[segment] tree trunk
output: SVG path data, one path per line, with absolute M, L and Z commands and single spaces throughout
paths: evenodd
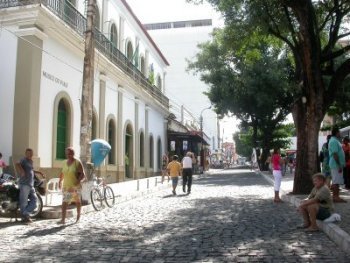
M 269 169 L 269 167 L 267 163 L 266 162 L 267 159 L 270 153 L 270 149 L 268 148 L 263 148 L 263 150 L 261 156 L 261 162 L 260 160 L 261 164 L 260 163 L 261 167 L 261 170 L 264 171 L 268 171 Z
M 300 63 L 300 71 L 296 75 L 300 77 L 301 85 L 301 97 L 295 104 L 293 110 L 293 116 L 297 131 L 297 146 L 296 167 L 293 190 L 293 194 L 308 194 L 312 188 L 312 175 L 319 171 L 318 145 L 319 132 L 321 123 L 324 117 L 325 111 L 325 88 L 322 75 L 321 64 L 321 44 L 317 29 L 316 16 L 311 1 L 294 1 L 289 3 L 296 14 L 299 25 L 299 39 L 298 56 L 295 63 Z
M 312 181 L 312 175 L 319 171 L 318 143 L 320 126 L 323 117 L 320 117 L 322 113 L 316 111 L 315 108 L 305 103 L 300 102 L 295 105 L 293 112 L 294 121 L 296 125 L 297 135 L 297 143 L 296 166 L 294 178 L 293 193 L 296 194 L 309 194 L 313 186 Z
M 93 99 L 94 77 L 94 26 L 95 12 L 96 0 L 89 0 L 88 4 L 87 15 L 87 26 L 85 34 L 85 52 L 83 74 L 83 86 L 82 90 L 81 111 L 81 118 L 80 141 L 80 158 L 85 171 L 86 173 L 88 170 L 87 163 L 91 161 L 91 151 L 90 147 L 91 135 L 91 130 L 93 106 Z M 92 179 L 90 173 L 88 173 L 87 176 L 89 180 Z

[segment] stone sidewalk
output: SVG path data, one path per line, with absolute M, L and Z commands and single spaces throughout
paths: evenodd
M 345 189 L 341 189 L 340 196 L 348 202 L 346 203 L 334 203 L 335 213 L 341 214 L 341 221 L 334 223 L 324 223 L 321 221 L 317 222 L 320 229 L 327 234 L 329 238 L 335 242 L 343 251 L 348 252 L 350 248 L 350 195 L 349 191 Z M 291 193 L 293 188 L 294 176 L 288 173 L 282 178 L 281 190 L 280 192 L 282 200 L 287 201 L 291 203 L 296 207 L 298 207 L 301 200 L 305 199 L 308 195 L 292 195 L 288 193 Z M 267 181 L 273 185 L 273 176 L 270 172 L 265 172 L 255 171 L 256 173 L 260 173 Z
M 161 182 L 161 176 L 152 177 L 135 180 L 126 181 L 118 183 L 108 184 L 113 189 L 115 196 L 115 204 L 123 202 L 149 194 L 153 192 L 165 189 L 171 187 L 171 180 L 169 183 L 166 176 L 163 185 Z M 43 211 L 40 216 L 45 219 L 56 219 L 61 218 L 61 212 L 62 194 L 54 194 L 51 201 L 49 205 L 44 205 Z M 92 205 L 91 204 L 87 205 L 82 205 L 82 214 L 95 211 Z M 76 210 L 75 205 L 67 209 L 67 218 L 76 216 Z M 45 200 L 45 198 L 42 199 Z
M 115 196 L 115 204 L 125 202 L 129 200 L 137 198 L 162 190 L 169 188 L 169 193 L 171 193 L 171 179 L 169 182 L 166 176 L 163 185 L 161 182 L 161 176 L 157 176 L 153 177 L 145 178 L 134 180 L 126 181 L 118 183 L 108 184 L 113 189 Z M 48 219 L 56 219 L 61 218 L 61 211 L 62 195 L 58 194 L 55 194 L 50 201 L 50 205 L 44 205 L 42 213 L 41 214 L 41 218 Z M 95 211 L 92 205 L 91 204 L 87 205 L 82 205 L 82 214 Z M 76 216 L 76 207 L 72 206 L 67 209 L 67 218 Z M 197 174 L 193 175 L 193 180 L 210 173 L 210 171 L 207 171 L 203 174 L 199 175 Z M 180 177 L 179 185 L 183 184 L 182 183 L 182 177 Z M 45 197 L 43 197 L 44 204 L 45 204 Z

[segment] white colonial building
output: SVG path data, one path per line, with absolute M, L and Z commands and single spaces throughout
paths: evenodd
M 72 145 L 79 156 L 80 148 L 80 125 L 81 113 L 80 104 L 82 93 L 84 54 L 84 32 L 86 28 L 86 18 L 87 0 L 0 0 L 0 111 L 0 120 L 1 126 L 0 149 L 7 163 L 22 157 L 27 146 L 34 150 L 35 166 L 47 172 L 50 178 L 57 175 L 62 166 L 65 147 Z M 112 150 L 100 170 L 101 174 L 110 174 L 113 182 L 150 176 L 160 171 L 161 157 L 166 150 L 166 119 L 169 114 L 169 99 L 163 94 L 165 70 L 168 65 L 167 61 L 124 0 L 97 0 L 96 28 L 95 33 L 95 67 L 93 103 L 92 137 L 105 139 L 111 144 Z M 126 154 L 129 159 L 126 166 Z

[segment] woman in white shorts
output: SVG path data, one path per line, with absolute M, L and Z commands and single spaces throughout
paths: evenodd
M 282 202 L 279 195 L 280 187 L 281 185 L 282 175 L 283 159 L 281 158 L 280 151 L 279 149 L 274 149 L 273 156 L 272 154 L 271 161 L 273 171 L 274 181 L 274 190 L 275 194 L 274 198 L 274 202 L 278 202 L 276 203 Z

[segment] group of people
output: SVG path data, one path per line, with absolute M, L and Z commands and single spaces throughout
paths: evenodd
M 314 187 L 308 197 L 300 203 L 298 210 L 303 216 L 304 223 L 299 227 L 305 229 L 308 231 L 319 231 L 315 220 L 323 220 L 331 216 L 333 209 L 333 202 L 340 203 L 347 202 L 339 196 L 340 190 L 340 185 L 345 184 L 345 189 L 350 189 L 350 140 L 346 136 L 341 144 L 341 137 L 339 129 L 335 127 L 327 138 L 327 142 L 323 145 L 320 156 L 320 160 L 322 163 L 322 173 L 317 173 L 313 175 L 312 179 Z M 279 196 L 280 184 L 281 186 L 282 173 L 281 169 L 283 164 L 279 149 L 275 149 L 271 158 L 274 180 L 274 192 L 275 190 L 274 202 L 282 202 Z
M 309 232 L 318 231 L 316 220 L 323 220 L 329 217 L 333 209 L 333 204 L 330 190 L 327 185 L 326 180 L 326 176 L 321 173 L 317 173 L 313 175 L 312 179 L 314 187 L 308 197 L 299 204 L 298 211 L 303 215 L 303 224 L 298 228 L 302 228 Z M 282 166 L 284 161 L 281 157 L 279 149 L 275 149 L 271 158 L 274 180 L 274 202 L 278 203 L 282 202 L 282 201 L 279 195 L 282 177 Z
M 171 177 L 172 183 L 172 191 L 173 195 L 176 195 L 176 189 L 178 184 L 178 180 L 181 175 L 183 179 L 183 192 L 186 193 L 186 186 L 187 188 L 187 193 L 190 194 L 192 185 L 193 166 L 195 162 L 195 155 L 191 152 L 187 152 L 184 158 L 179 163 L 179 158 L 176 154 L 172 156 L 172 161 L 168 163 L 168 159 L 167 155 L 163 155 L 162 178 L 162 184 L 166 175 L 168 176 L 168 182 Z
M 85 178 L 85 173 L 82 165 L 80 161 L 74 157 L 75 152 L 73 148 L 69 147 L 65 151 L 67 159 L 64 162 L 62 170 L 60 174 L 59 187 L 63 191 L 62 212 L 62 217 L 58 224 L 65 224 L 67 206 L 73 202 L 77 205 L 77 222 L 79 221 L 81 212 L 81 184 Z M 19 205 L 22 221 L 26 223 L 31 223 L 32 221 L 30 214 L 37 208 L 37 198 L 34 185 L 35 176 L 38 174 L 45 178 L 43 173 L 34 169 L 33 158 L 33 150 L 30 148 L 26 148 L 24 157 L 19 160 L 14 166 L 19 177 L 18 181 L 19 191 Z M 2 175 L 3 169 L 7 165 L 1 160 L 2 155 L 0 152 L 0 175 Z

